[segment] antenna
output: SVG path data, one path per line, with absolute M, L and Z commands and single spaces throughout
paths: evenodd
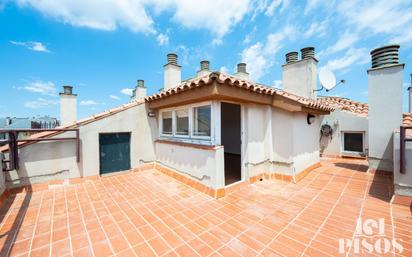
M 336 78 L 332 71 L 326 68 L 321 68 L 319 72 L 319 79 L 321 84 L 321 88 L 313 91 L 321 91 L 322 89 L 326 89 L 327 92 L 331 90 L 338 85 L 347 81 L 343 80 L 340 80 L 337 84 L 336 82 Z

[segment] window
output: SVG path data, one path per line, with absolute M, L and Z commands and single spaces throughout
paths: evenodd
M 181 136 L 188 136 L 189 134 L 189 110 L 187 109 L 184 109 L 180 110 L 176 110 L 176 135 Z
M 211 127 L 211 107 L 212 106 L 208 105 L 206 106 L 193 107 L 194 114 L 193 121 L 194 126 L 193 135 L 195 136 L 210 137 Z
M 183 107 L 178 107 L 164 110 L 160 110 L 159 120 L 160 128 L 160 136 L 186 141 L 190 143 L 207 144 L 211 144 L 213 134 L 212 123 L 212 105 L 204 103 L 202 104 L 194 104 Z
M 172 111 L 166 111 L 162 113 L 162 134 L 167 135 L 172 135 L 173 119 L 173 115 Z
M 364 152 L 363 145 L 364 147 L 363 140 L 363 133 L 361 132 L 344 132 L 343 135 L 343 150 L 346 152 L 353 152 L 362 153 Z

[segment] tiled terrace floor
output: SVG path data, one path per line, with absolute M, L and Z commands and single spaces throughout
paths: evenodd
M 8 197 L 9 206 L 1 210 L 0 247 L 0 256 L 64 256 L 68 255 L 79 256 L 155 256 L 257 256 L 322 256 L 339 255 L 339 238 L 353 239 L 357 217 L 385 219 L 385 233 L 388 238 L 402 238 L 403 256 L 412 256 L 412 230 L 411 209 L 404 207 L 390 207 L 391 178 L 383 175 L 365 173 L 365 168 L 360 161 L 346 163 L 342 160 L 323 161 L 323 166 L 312 172 L 297 184 L 269 181 L 257 182 L 218 200 L 213 199 L 154 170 L 113 176 L 55 188 L 30 194 L 19 194 Z M 343 255 L 353 255 L 353 247 Z

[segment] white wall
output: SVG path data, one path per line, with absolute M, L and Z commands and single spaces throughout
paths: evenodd
M 164 90 L 168 90 L 169 89 L 178 86 L 181 81 L 181 68 L 179 65 L 171 64 L 166 64 L 164 67 Z
M 405 153 L 405 170 L 404 174 L 400 173 L 400 134 L 398 131 L 394 133 L 394 141 L 393 139 L 394 147 L 393 157 L 394 159 L 394 181 L 395 193 L 399 195 L 412 196 L 412 142 L 406 142 Z M 410 137 L 411 135 L 407 136 Z
M 4 157 L 3 155 L 4 154 L 0 152 L 0 197 L 3 194 L 6 189 L 5 178 L 3 171 L 3 166 L 1 161 L 2 161 Z
M 402 120 L 402 106 L 403 84 L 403 64 L 394 66 L 368 70 L 368 83 L 369 117 L 368 121 L 369 127 L 369 168 L 389 171 L 393 171 L 393 132 L 400 127 Z
M 330 114 L 326 116 L 322 116 L 321 124 L 328 124 L 332 127 L 333 131 L 332 136 L 326 137 L 322 136 L 320 140 L 320 149 L 321 153 L 340 156 L 342 153 L 343 148 L 342 143 L 342 132 L 345 131 L 364 132 L 364 137 L 365 151 L 367 151 L 368 145 L 368 118 L 357 115 L 350 112 L 344 111 L 337 109 Z
M 159 142 L 155 142 L 156 160 L 157 162 L 176 171 L 209 187 L 214 188 L 219 188 L 224 187 L 224 153 L 223 146 L 215 150 L 204 149 Z
M 78 164 L 76 161 L 76 146 L 74 141 L 56 142 L 41 142 L 23 147 L 19 149 L 20 167 L 19 171 L 10 171 L 7 176 L 7 184 L 11 186 L 47 181 L 51 179 L 62 179 L 95 175 L 99 175 L 99 133 L 104 133 L 131 132 L 131 167 L 137 167 L 143 162 L 155 161 L 155 155 L 153 142 L 156 138 L 157 132 L 156 118 L 151 118 L 147 116 L 148 109 L 146 105 L 142 104 L 137 106 L 105 118 L 80 127 L 81 151 L 81 160 Z M 74 136 L 74 132 L 66 132 L 55 137 L 70 137 Z

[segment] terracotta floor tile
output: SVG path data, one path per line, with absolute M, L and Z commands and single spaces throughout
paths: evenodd
M 77 250 L 73 250 L 73 256 L 78 257 L 89 257 L 93 256 L 93 251 L 91 247 L 85 247 Z M 130 256 L 132 256 L 131 254 Z
M 36 249 L 50 244 L 51 234 L 49 233 L 44 233 L 46 234 L 42 234 L 38 236 L 36 236 L 34 237 L 32 243 L 32 249 Z
M 181 256 L 183 257 L 184 256 L 198 256 L 198 255 L 193 249 L 188 246 L 188 245 L 185 244 L 175 249 L 176 253 Z
M 156 237 L 148 241 L 148 243 L 158 256 L 162 255 L 171 250 L 171 249 L 164 240 L 160 237 Z
M 139 244 L 143 242 L 144 242 L 144 240 L 137 230 L 131 230 L 127 232 L 124 235 L 127 240 L 131 246 L 134 246 Z
M 136 253 L 138 256 L 151 257 L 155 257 L 156 255 L 151 249 L 147 243 L 141 243 L 133 248 Z
M 117 235 L 113 237 L 108 238 L 110 239 L 109 240 L 115 253 L 116 254 L 121 252 L 129 247 L 128 241 L 121 235 Z
M 11 248 L 10 253 L 11 256 L 18 256 L 29 252 L 30 248 L 31 239 L 28 239 L 24 240 L 14 243 Z
M 46 246 L 32 250 L 30 253 L 30 257 L 42 257 L 49 256 L 50 254 L 50 246 L 48 245 Z
M 113 254 L 113 253 L 109 245 L 109 241 L 108 240 L 104 240 L 97 243 L 93 243 L 92 248 L 95 256 L 103 257 L 112 256 Z
M 67 255 L 71 253 L 70 242 L 68 239 L 64 239 L 57 242 L 52 243 L 51 255 L 54 256 L 63 256 Z
M 208 244 L 197 238 L 194 239 L 188 242 L 188 245 L 192 248 L 201 256 L 209 256 L 214 250 L 208 246 Z
M 89 247 L 90 245 L 89 240 L 87 236 L 87 234 L 83 233 L 85 234 L 81 234 L 73 236 L 71 239 L 73 251 L 78 250 L 85 247 Z

